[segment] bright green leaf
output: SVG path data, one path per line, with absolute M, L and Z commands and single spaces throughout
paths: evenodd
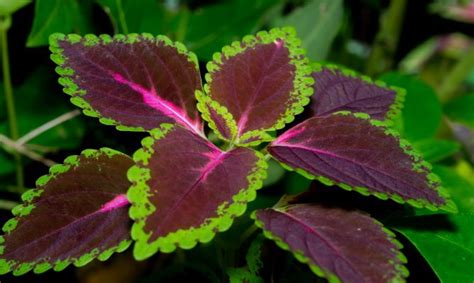
M 450 140 L 428 139 L 425 139 L 414 142 L 413 145 L 422 155 L 426 161 L 431 162 L 436 162 L 448 157 L 452 155 L 460 150 L 460 143 Z
M 0 15 L 10 15 L 17 11 L 32 2 L 30 1 L 32 0 L 0 0 Z
M 307 55 L 309 59 L 317 61 L 325 59 L 332 43 L 337 34 L 342 23 L 343 9 L 342 0 L 313 0 L 304 6 L 296 9 L 286 17 L 276 22 L 276 26 L 293 26 L 296 28 L 298 35 L 302 40 L 302 47 L 307 50 Z
M 395 228 L 401 233 L 409 239 L 420 252 L 430 265 L 438 276 L 442 282 L 472 282 L 474 275 L 474 270 L 473 266 L 474 260 L 474 214 L 464 213 L 447 217 L 444 215 L 435 215 L 414 217 L 406 219 L 401 227 Z
M 248 250 L 246 257 L 247 267 L 237 268 L 231 268 L 227 269 L 227 273 L 229 277 L 231 283 L 247 282 L 250 283 L 263 283 L 263 280 L 258 274 L 263 265 L 261 258 L 261 250 L 265 239 L 262 235 L 258 235 L 255 239 L 251 244 Z
M 133 0 L 97 0 L 98 4 L 100 4 L 109 17 L 115 32 L 116 33 L 136 33 L 147 32 L 155 34 L 162 34 L 170 32 L 162 26 L 166 21 L 168 16 L 169 16 L 165 8 L 154 0 L 143 0 L 139 1 Z
M 461 96 L 451 101 L 446 105 L 445 104 L 444 110 L 448 117 L 456 121 L 464 123 L 468 125 L 474 129 L 474 93 L 465 95 Z
M 440 124 L 442 113 L 440 102 L 434 90 L 428 85 L 422 81 L 410 76 L 399 73 L 394 72 L 390 73 L 386 73 L 379 78 L 391 85 L 398 86 L 406 89 L 405 103 L 402 112 L 402 125 L 397 129 L 401 132 L 403 136 L 411 141 L 415 141 L 423 139 L 430 138 L 434 136 Z
M 48 39 L 51 34 L 56 32 L 69 33 L 73 32 L 83 34 L 92 31 L 90 20 L 91 4 L 89 0 L 35 0 L 35 14 L 32 29 L 28 37 L 27 42 L 27 47 L 36 47 L 48 44 Z
M 201 60 L 208 60 L 212 58 L 213 53 L 219 51 L 221 47 L 241 38 L 243 36 L 257 31 L 262 26 L 260 20 L 269 10 L 280 2 L 279 0 L 256 0 L 252 1 L 244 0 L 232 0 L 199 8 L 189 15 L 182 27 L 183 40 L 188 49 L 196 53 Z
M 433 168 L 433 172 L 438 175 L 449 192 L 454 202 L 457 204 L 459 211 L 464 212 L 470 212 L 474 213 L 474 184 L 456 172 L 455 170 L 445 166 L 439 165 L 435 165 Z

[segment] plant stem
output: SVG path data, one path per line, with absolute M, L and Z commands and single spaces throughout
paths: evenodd
M 50 167 L 56 164 L 55 162 L 44 157 L 40 155 L 35 152 L 30 150 L 23 145 L 18 144 L 17 142 L 12 140 L 1 134 L 0 135 L 0 146 L 4 146 L 6 149 L 10 150 L 15 153 L 20 154 L 22 154 L 28 157 L 33 160 L 38 161 L 49 167 Z
M 244 232 L 240 238 L 240 243 L 242 243 L 244 242 L 254 234 L 258 229 L 258 227 L 254 224 L 252 224 L 248 229 L 244 231 Z
M 14 208 L 15 206 L 19 205 L 19 203 L 12 201 L 8 200 L 0 199 L 0 210 L 10 210 Z
M 442 102 L 448 101 L 454 97 L 455 92 L 470 73 L 470 72 L 474 70 L 474 46 L 472 46 L 450 71 L 444 79 L 439 89 L 439 95 Z
M 378 75 L 391 68 L 393 64 L 393 57 L 397 48 L 399 40 L 407 1 L 405 0 L 391 0 L 390 5 L 387 10 L 382 16 L 380 24 L 380 28 L 377 34 L 369 57 L 367 63 L 366 73 L 370 76 Z
M 7 32 L 9 28 L 11 19 L 9 15 L 0 19 L 0 37 L 2 52 L 2 62 L 3 78 L 5 97 L 6 102 L 8 119 L 11 140 L 17 140 L 19 137 L 16 115 L 15 110 L 15 106 L 13 92 L 11 81 L 9 61 L 8 47 Z M 23 169 L 21 161 L 21 155 L 15 151 L 11 154 L 13 154 L 15 162 L 16 170 L 16 180 L 18 189 L 21 191 L 24 186 L 23 173 Z
M 71 111 L 59 116 L 56 118 L 40 126 L 40 127 L 36 128 L 23 136 L 17 140 L 17 144 L 19 145 L 23 145 L 27 143 L 36 137 L 49 130 L 50 129 L 55 127 L 79 115 L 80 115 L 80 110 L 76 109 L 76 110 Z

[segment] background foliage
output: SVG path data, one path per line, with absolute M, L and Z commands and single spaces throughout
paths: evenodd
M 433 2 L 397 0 L 387 1 L 365 0 L 354 1 L 330 0 L 234 0 L 220 1 L 166 0 L 56 0 L 14 1 L 0 0 L 0 28 L 6 33 L 5 25 L 10 21 L 8 49 L 19 140 L 11 136 L 5 94 L 10 91 L 4 68 L 0 91 L 0 218 L 4 221 L 10 217 L 9 210 L 19 202 L 19 193 L 34 186 L 34 181 L 48 171 L 48 166 L 84 148 L 112 147 L 131 155 L 144 134 L 119 132 L 78 114 L 60 88 L 47 48 L 48 36 L 54 32 L 87 34 L 146 32 L 165 35 L 184 44 L 199 56 L 201 67 L 223 46 L 247 34 L 271 27 L 289 25 L 295 26 L 310 59 L 342 65 L 408 90 L 404 110 L 396 126 L 403 136 L 415 145 L 428 161 L 435 163 L 434 170 L 442 179 L 461 211 L 456 215 L 426 215 L 425 211 L 409 211 L 402 217 L 382 212 L 379 220 L 396 229 L 405 247 L 403 251 L 408 257 L 411 274 L 409 281 L 417 282 L 417 278 L 446 282 L 469 282 L 474 278 L 474 168 L 474 54 L 473 3 L 469 1 L 442 0 Z M 164 282 L 194 279 L 209 282 L 224 282 L 232 278 L 246 278 L 252 282 L 259 282 L 254 275 L 259 269 L 264 278 L 282 282 L 318 281 L 307 267 L 295 261 L 290 255 L 259 239 L 252 243 L 241 237 L 251 220 L 246 216 L 238 219 L 230 231 L 217 236 L 215 241 L 186 252 L 180 251 L 170 255 L 157 255 L 147 262 L 135 262 L 129 252 L 115 256 L 107 263 L 95 263 L 80 269 L 69 268 L 61 273 L 30 274 L 13 280 L 17 282 L 64 280 L 71 282 Z M 282 192 L 297 193 L 317 185 L 294 173 L 284 172 L 280 165 L 270 162 L 269 177 L 257 200 L 251 203 L 249 210 L 273 205 Z M 50 121 L 59 121 L 58 125 L 38 134 L 28 134 L 39 126 L 52 125 Z M 15 156 L 20 156 L 24 184 L 17 182 L 17 160 Z M 347 193 L 341 197 L 351 199 L 354 195 Z M 6 276 L 3 282 L 9 282 L 13 278 Z

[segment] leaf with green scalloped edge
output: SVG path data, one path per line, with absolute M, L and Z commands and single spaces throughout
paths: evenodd
M 241 42 L 235 42 L 231 45 L 223 47 L 221 53 L 214 54 L 213 60 L 207 64 L 208 73 L 206 77 L 205 93 L 197 93 L 199 104 L 198 108 L 203 114 L 203 118 L 209 122 L 211 127 L 220 137 L 238 144 L 255 145 L 263 141 L 268 141 L 273 139 L 267 132 L 283 128 L 285 124 L 294 120 L 294 116 L 302 112 L 305 105 L 309 103 L 309 97 L 312 93 L 312 87 L 311 68 L 300 47 L 300 41 L 291 27 L 260 32 L 253 36 L 245 36 Z
M 0 275 L 12 271 L 14 275 L 21 275 L 31 270 L 39 274 L 52 268 L 56 271 L 62 270 L 72 263 L 79 268 L 95 258 L 106 260 L 115 252 L 121 252 L 130 245 L 130 220 L 128 214 L 129 203 L 126 197 L 126 192 L 130 184 L 126 177 L 127 170 L 134 164 L 130 157 L 114 150 L 103 148 L 99 150 L 85 150 L 78 156 L 71 156 L 65 159 L 64 164 L 51 167 L 49 174 L 39 178 L 36 183 L 36 189 L 29 190 L 22 195 L 23 203 L 11 210 L 15 216 L 3 225 L 4 235 L 0 237 Z
M 315 81 L 314 88 L 314 92 L 310 106 L 312 111 L 313 116 L 326 116 L 339 111 L 363 112 L 369 114 L 373 119 L 389 121 L 398 117 L 402 108 L 405 95 L 405 91 L 399 88 L 387 86 L 384 82 L 371 80 L 369 77 L 358 74 L 354 71 L 333 65 L 322 65 L 315 63 L 313 66 L 313 71 L 312 75 Z
M 266 237 L 276 242 L 279 247 L 292 252 L 299 261 L 308 264 L 310 268 L 316 275 L 326 278 L 331 282 L 403 282 L 408 275 L 408 271 L 403 265 L 407 261 L 400 251 L 402 245 L 395 239 L 395 235 L 376 220 L 365 213 L 354 210 L 348 210 L 337 207 L 326 206 L 322 204 L 286 204 L 282 206 L 255 211 L 252 215 L 258 227 L 262 228 Z
M 198 242 L 210 242 L 217 232 L 227 230 L 232 224 L 234 218 L 244 213 L 248 202 L 254 200 L 265 176 L 267 165 L 261 153 L 247 148 L 237 148 L 227 151 L 223 151 L 196 134 L 178 125 L 164 124 L 159 128 L 151 131 L 151 136 L 142 141 L 143 148 L 138 150 L 133 157 L 137 164 L 128 171 L 128 177 L 132 184 L 128 192 L 128 197 L 131 202 L 130 215 L 135 222 L 132 228 L 132 237 L 136 242 L 134 248 L 134 257 L 139 260 L 149 257 L 158 251 L 165 252 L 172 252 L 178 247 L 191 250 Z
M 69 33 L 71 32 L 84 34 L 93 31 L 92 24 L 90 21 L 92 12 L 92 2 L 83 0 L 35 0 L 35 14 L 32 28 L 29 35 L 26 43 L 28 47 L 37 47 L 47 45 L 50 34 L 57 32 Z
M 421 157 L 406 141 L 402 140 L 381 121 L 369 119 L 368 115 L 363 113 L 355 114 L 348 112 L 340 112 L 329 116 L 311 118 L 297 125 L 280 136 L 268 146 L 267 150 L 272 156 L 283 164 L 310 178 L 316 178 L 325 184 L 330 185 L 336 184 L 346 190 L 354 190 L 365 195 L 373 195 L 384 200 L 389 198 L 400 203 L 407 203 L 416 207 L 425 207 L 431 210 L 442 209 L 446 211 L 456 212 L 456 205 L 450 200 L 448 192 L 442 187 L 440 179 L 432 173 L 430 164 L 424 161 Z
M 201 80 L 196 56 L 188 51 L 181 43 L 173 42 L 165 36 L 153 36 L 149 34 L 139 34 L 117 35 L 113 37 L 106 35 L 87 35 L 83 37 L 73 35 L 53 34 L 50 39 L 51 59 L 60 66 L 56 70 L 61 76 L 59 82 L 65 87 L 64 91 L 72 96 L 71 102 L 83 109 L 86 115 L 99 118 L 102 123 L 109 125 L 114 125 L 120 130 L 139 131 L 155 129 L 162 123 L 178 123 L 202 135 L 202 124 L 196 106 L 195 91 L 201 89 Z

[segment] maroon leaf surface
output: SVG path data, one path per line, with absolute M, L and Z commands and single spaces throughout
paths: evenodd
M 24 203 L 13 209 L 15 217 L 9 220 L 3 227 L 5 234 L 0 239 L 0 275 L 12 271 L 16 275 L 21 275 L 34 268 L 34 273 L 40 273 L 52 268 L 58 271 L 63 269 L 72 263 L 77 266 L 82 266 L 97 257 L 101 260 L 106 260 L 114 251 L 122 251 L 130 245 L 130 220 L 128 214 L 129 203 L 125 194 L 130 184 L 126 177 L 126 172 L 133 164 L 132 159 L 125 155 L 109 149 L 104 148 L 99 151 L 85 149 L 80 156 L 72 156 L 66 159 L 64 164 L 51 167 L 50 174 L 37 179 L 37 188 L 22 194 Z
M 130 215 L 135 221 L 132 230 L 132 237 L 136 242 L 133 255 L 138 259 L 144 259 L 158 251 L 171 253 L 178 246 L 185 249 L 193 248 L 198 241 L 209 242 L 217 232 L 229 229 L 234 218 L 244 213 L 247 203 L 255 198 L 257 189 L 261 187 L 262 181 L 266 174 L 266 164 L 260 153 L 247 148 L 238 148 L 228 151 L 223 151 L 199 136 L 179 126 L 167 124 L 151 132 L 153 136 L 145 138 L 142 143 L 144 147 L 133 155 L 137 165 L 129 170 L 128 175 L 133 184 L 127 194 L 132 204 Z
M 287 131 L 275 141 L 269 145 L 268 151 L 274 158 L 310 178 L 316 177 L 325 184 L 336 184 L 347 190 L 355 190 L 366 195 L 371 194 L 383 199 L 390 198 L 400 203 L 406 202 L 416 207 L 425 207 L 432 210 L 441 209 L 448 211 L 456 211 L 455 205 L 449 198 L 447 191 L 441 186 L 439 178 L 431 172 L 429 164 L 422 160 L 419 154 L 412 150 L 406 141 L 401 140 L 394 132 L 386 128 L 382 122 L 368 119 L 367 115 L 346 112 L 329 116 L 311 118 Z
M 116 125 L 118 129 L 127 130 L 149 130 L 157 127 L 162 123 L 178 123 L 198 133 L 202 133 L 202 123 L 197 112 L 194 92 L 201 89 L 201 81 L 196 56 L 188 52 L 182 44 L 172 42 L 164 36 L 155 37 L 148 34 L 139 35 L 135 34 L 110 36 L 102 35 L 98 37 L 91 35 L 84 36 L 55 34 L 51 38 L 52 59 L 59 65 L 57 72 L 61 75 L 60 82 L 65 88 L 65 92 L 72 96 L 72 102 L 84 109 L 86 115 L 101 118 L 101 122 L 112 125 Z
M 314 116 L 325 116 L 340 111 L 362 112 L 368 114 L 374 119 L 380 120 L 391 119 L 400 112 L 405 93 L 402 89 L 386 86 L 383 82 L 373 81 L 369 78 L 364 76 L 358 76 L 355 72 L 333 66 L 322 66 L 318 64 L 313 67 L 314 70 L 312 75 L 315 80 L 313 98 L 312 96 L 311 108 Z
M 206 76 L 207 84 L 205 88 L 207 96 L 202 95 L 200 99 L 201 104 L 206 104 L 207 109 L 203 106 L 201 110 L 206 120 L 211 121 L 211 126 L 221 137 L 241 143 L 247 143 L 248 138 L 255 142 L 255 139 L 261 139 L 264 132 L 269 130 L 280 129 L 287 123 L 293 120 L 295 115 L 301 113 L 304 107 L 309 101 L 309 97 L 312 93 L 311 85 L 313 81 L 310 75 L 311 71 L 300 47 L 300 42 L 293 29 L 274 29 L 268 32 L 260 32 L 255 37 L 251 36 L 244 38 L 242 42 L 237 42 L 223 48 L 221 53 L 217 53 L 207 67 L 210 73 Z M 211 103 L 214 102 L 219 104 L 219 108 Z M 216 117 L 216 114 L 223 117 Z
M 271 208 L 257 211 L 253 216 L 256 220 L 256 224 L 264 230 L 264 235 L 273 240 L 281 247 L 294 253 L 295 257 L 302 262 L 307 263 L 313 272 L 322 277 L 328 278 L 330 282 L 358 282 L 362 283 L 375 282 L 403 282 L 409 271 L 401 264 L 406 263 L 406 259 L 400 252 L 401 244 L 394 239 L 394 234 L 385 228 L 377 221 L 365 213 L 332 207 L 327 207 L 317 204 L 297 204 L 278 208 Z

